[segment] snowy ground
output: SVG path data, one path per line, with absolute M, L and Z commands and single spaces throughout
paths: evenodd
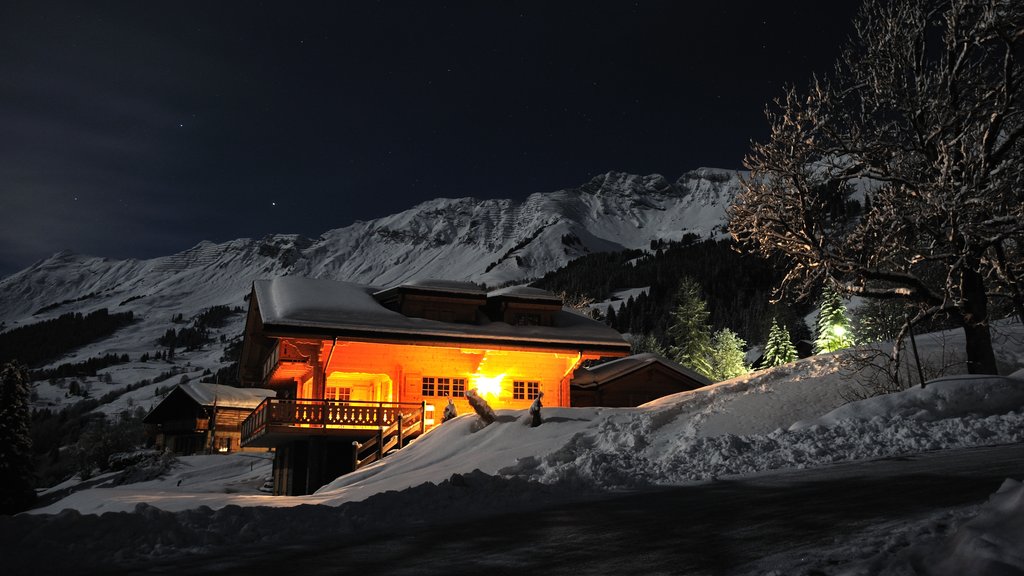
M 384 461 L 339 479 L 307 497 L 270 497 L 255 490 L 269 469 L 260 454 L 187 458 L 163 480 L 104 488 L 101 482 L 24 516 L 0 519 L 0 541 L 26 555 L 58 541 L 88 548 L 97 561 L 115 562 L 215 550 L 220 546 L 288 542 L 289 535 L 309 534 L 312 528 L 325 533 L 352 533 L 368 526 L 382 530 L 381 518 L 421 522 L 451 515 L 445 508 L 465 475 L 477 488 L 478 500 L 460 509 L 483 515 L 597 496 L 608 491 L 705 482 L 723 477 L 756 479 L 767 470 L 819 467 L 836 463 L 964 447 L 1024 442 L 1024 330 L 1019 325 L 1001 325 L 996 335 L 999 360 L 1009 377 L 949 377 L 894 395 L 847 403 L 863 374 L 852 373 L 840 354 L 819 356 L 768 371 L 664 398 L 637 409 L 544 409 L 545 425 L 530 429 L 523 411 L 500 411 L 497 423 L 483 428 L 475 416 L 465 415 L 444 425 Z M 986 505 L 953 516 L 959 528 L 923 574 L 965 574 L 964 567 L 997 559 L 1003 574 L 1024 574 L 1024 485 L 1009 479 Z M 837 564 L 850 574 L 901 573 L 914 556 L 912 537 L 899 549 L 878 550 L 884 557 L 865 563 L 855 543 L 830 556 L 832 575 Z M 929 371 L 963 369 L 951 351 L 963 348 L 956 333 L 919 337 L 918 344 Z

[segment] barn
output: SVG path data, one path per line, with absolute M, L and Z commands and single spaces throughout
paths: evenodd
M 572 406 L 584 407 L 588 406 L 633 407 L 670 394 L 695 389 L 712 384 L 709 379 L 660 355 L 652 353 L 643 353 L 617 359 L 577 370 L 570 384 Z
M 275 394 L 273 390 L 254 388 L 245 389 L 208 383 L 188 382 L 175 387 L 144 417 L 143 422 L 157 447 L 185 455 L 209 452 L 231 453 L 241 449 L 241 422 L 266 398 Z

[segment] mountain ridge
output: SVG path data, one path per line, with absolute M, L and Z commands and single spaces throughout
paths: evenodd
M 531 195 L 519 202 L 510 199 L 438 198 L 425 201 L 402 212 L 330 230 L 313 239 L 294 234 L 273 234 L 258 239 L 240 238 L 221 243 L 203 241 L 179 253 L 148 259 L 113 259 L 62 251 L 0 280 L 0 329 L 4 330 L 71 312 L 85 312 L 105 307 L 117 312 L 131 310 L 145 327 L 162 326 L 176 313 L 187 318 L 213 305 L 242 305 L 254 279 L 288 275 L 331 278 L 384 287 L 415 279 L 438 278 L 475 281 L 492 287 L 537 278 L 586 253 L 648 247 L 652 240 L 677 240 L 687 233 L 704 237 L 724 235 L 725 209 L 740 187 L 736 171 L 702 168 L 684 173 L 674 183 L 657 174 L 643 176 L 618 172 L 602 173 L 578 187 Z M 108 343 L 117 351 L 140 348 L 121 338 Z M 138 336 L 150 329 L 129 330 Z

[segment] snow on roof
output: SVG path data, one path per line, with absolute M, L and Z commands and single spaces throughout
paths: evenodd
M 276 392 L 268 389 L 254 388 L 240 388 L 224 385 L 196 382 L 189 382 L 177 386 L 203 407 L 216 405 L 220 407 L 239 408 L 247 408 L 254 409 L 267 397 L 274 397 Z
M 563 310 L 553 314 L 554 326 L 513 326 L 503 322 L 482 322 L 478 324 L 463 324 L 409 317 L 384 307 L 373 297 L 374 289 L 357 284 L 330 280 L 293 277 L 254 281 L 254 291 L 265 330 L 274 333 L 294 334 L 313 333 L 335 336 L 380 338 L 402 340 L 417 338 L 461 342 L 481 342 L 518 346 L 533 344 L 548 346 L 556 345 L 576 348 L 585 346 L 622 351 L 628 350 L 628 344 L 619 333 L 597 321 Z
M 507 297 L 524 300 L 531 300 L 562 303 L 562 298 L 548 291 L 538 288 L 527 286 L 517 285 L 519 286 L 511 286 L 495 290 L 488 293 L 488 298 L 497 297 Z
M 582 368 L 577 371 L 572 381 L 572 385 L 587 387 L 596 386 L 653 364 L 660 364 L 682 375 L 703 385 L 710 385 L 711 381 L 702 375 L 694 371 L 657 354 L 651 353 L 642 353 L 617 359 L 598 365 Z
M 420 279 L 403 283 L 398 287 L 409 287 L 442 291 L 464 293 L 470 293 L 483 295 L 487 292 L 479 286 L 471 282 L 434 279 Z

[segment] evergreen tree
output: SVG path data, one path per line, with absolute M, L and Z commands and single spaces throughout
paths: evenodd
M 672 344 L 669 350 L 671 358 L 678 363 L 711 378 L 711 366 L 708 360 L 711 353 L 711 329 L 709 323 L 710 315 L 705 301 L 701 298 L 699 285 L 690 278 L 683 278 L 676 295 L 675 307 L 671 314 L 671 325 L 666 332 Z
M 0 514 L 13 514 L 28 508 L 35 499 L 35 493 L 33 489 L 34 468 L 30 430 L 29 384 L 27 372 L 23 366 L 13 362 L 7 362 L 0 371 L 0 487 Z
M 711 372 L 710 379 L 714 381 L 721 381 L 745 374 L 749 372 L 749 368 L 746 364 L 743 348 L 747 343 L 729 328 L 723 328 L 715 333 L 712 342 L 712 350 L 710 358 Z
M 762 364 L 763 368 L 769 368 L 795 361 L 797 358 L 797 351 L 791 340 L 789 332 L 784 326 L 780 325 L 776 319 L 773 320 L 767 343 L 765 347 L 764 358 Z
M 666 351 L 656 337 L 651 334 L 635 334 L 626 338 L 629 340 L 632 354 L 650 353 L 654 353 L 662 356 L 666 356 Z
M 845 306 L 839 293 L 827 285 L 823 291 L 817 324 L 817 331 L 815 345 L 816 353 L 826 353 L 854 346 L 853 336 Z

